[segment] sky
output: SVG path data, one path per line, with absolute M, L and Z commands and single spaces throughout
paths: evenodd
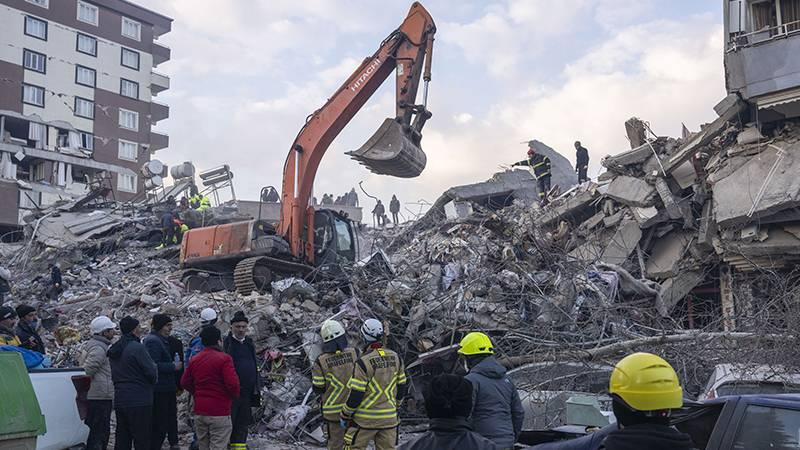
M 601 157 L 629 149 L 623 122 L 634 115 L 648 122 L 658 135 L 680 136 L 682 123 L 693 131 L 716 117 L 712 107 L 725 96 L 721 0 L 429 0 L 423 3 L 437 24 L 428 109 L 434 114 L 423 130 L 422 146 L 429 163 L 419 178 L 403 179 L 373 174 L 343 153 L 360 147 L 394 110 L 394 84 L 391 76 L 330 146 L 317 173 L 315 195 L 343 193 L 362 182 L 365 190 L 386 202 L 395 193 L 409 212 L 419 210 L 418 203 L 433 202 L 447 187 L 487 180 L 495 172 L 525 157 L 525 141 L 538 138 L 574 162 L 574 140 L 580 140 L 590 153 L 590 177 L 599 175 Z M 171 77 L 171 88 L 155 98 L 171 107 L 170 116 L 155 128 L 170 135 L 170 146 L 153 156 L 170 165 L 191 160 L 200 171 L 228 163 L 232 169 L 238 199 L 257 199 L 261 186 L 281 184 L 283 164 L 291 144 L 308 115 L 318 108 L 406 17 L 410 1 L 329 0 L 137 0 L 141 4 L 174 19 L 172 31 L 158 40 L 172 49 L 172 59 L 155 70 Z

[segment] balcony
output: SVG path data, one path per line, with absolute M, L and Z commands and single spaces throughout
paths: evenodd
M 169 106 L 156 102 L 151 102 L 151 118 L 154 123 L 168 118 L 169 116 Z
M 152 94 L 156 95 L 170 88 L 170 78 L 165 75 L 161 74 L 157 72 L 153 71 L 151 74 L 151 90 Z
M 150 151 L 153 152 L 163 149 L 167 148 L 169 144 L 169 137 L 168 135 L 155 132 L 151 132 L 150 137 Z
M 153 43 L 152 49 L 153 65 L 155 67 L 162 63 L 170 60 L 171 52 L 170 48 L 159 44 Z

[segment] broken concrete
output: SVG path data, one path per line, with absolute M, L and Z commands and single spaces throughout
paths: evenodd
M 656 279 L 664 279 L 676 276 L 679 270 L 680 264 L 688 248 L 689 244 L 694 238 L 693 234 L 688 232 L 672 232 L 661 239 L 657 240 L 651 252 L 651 256 L 646 263 L 646 269 L 648 277 Z
M 611 182 L 605 195 L 619 202 L 629 206 L 642 207 L 653 206 L 656 191 L 654 187 L 641 179 L 628 176 L 618 176 Z
M 720 180 L 714 186 L 714 211 L 718 225 L 727 226 L 746 223 L 760 218 L 769 216 L 784 210 L 800 206 L 800 178 L 797 174 L 800 169 L 800 143 L 789 144 L 776 142 L 757 157 L 751 158 L 728 177 Z
M 617 231 L 601 255 L 601 261 L 612 264 L 619 265 L 623 265 L 636 248 L 642 236 L 642 232 L 637 222 L 632 220 L 624 221 L 618 228 Z
M 704 278 L 704 273 L 701 271 L 685 271 L 663 281 L 660 286 L 660 294 L 667 313 L 671 312 L 680 300 L 690 293 L 697 285 L 701 283 Z

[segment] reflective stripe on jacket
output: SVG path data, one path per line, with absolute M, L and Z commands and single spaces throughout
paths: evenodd
M 312 368 L 312 383 L 316 387 L 324 390 L 322 397 L 322 413 L 325 420 L 338 422 L 339 414 L 350 394 L 348 383 L 353 373 L 355 362 L 358 356 L 356 350 L 351 347 L 334 353 L 325 353 L 319 356 Z
M 355 365 L 353 375 L 348 384 L 349 388 L 355 392 L 360 392 L 365 394 L 358 407 L 353 410 L 347 404 L 343 407 L 342 414 L 352 416 L 354 421 L 360 428 L 373 429 L 386 429 L 398 426 L 397 407 L 396 402 L 398 385 L 406 384 L 407 380 L 402 360 L 394 351 L 382 348 L 373 348 L 358 359 Z

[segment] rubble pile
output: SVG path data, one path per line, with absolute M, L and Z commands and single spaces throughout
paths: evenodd
M 91 318 L 103 313 L 115 319 L 131 314 L 146 324 L 156 311 L 174 316 L 174 332 L 186 344 L 199 328 L 198 313 L 207 306 L 219 311 L 222 332 L 235 311 L 246 312 L 261 364 L 263 405 L 252 430 L 262 439 L 322 441 L 318 400 L 310 392 L 310 366 L 319 353 L 319 324 L 332 317 L 344 322 L 355 344 L 359 321 L 373 316 L 384 320 L 389 343 L 405 360 L 412 386 L 402 412 L 406 425 L 422 420 L 421 393 L 429 375 L 460 370 L 454 346 L 467 331 L 480 330 L 492 336 L 497 355 L 514 373 L 514 380 L 528 397 L 535 398 L 546 384 L 548 390 L 584 391 L 604 388 L 536 365 L 566 362 L 601 371 L 625 352 L 650 350 L 666 355 L 682 375 L 687 393 L 698 394 L 716 363 L 756 360 L 800 367 L 788 328 L 799 322 L 796 306 L 800 291 L 790 270 L 800 257 L 800 184 L 792 168 L 800 153 L 800 126 L 790 122 L 762 131 L 737 122 L 743 107 L 739 99 L 726 99 L 719 108 L 720 118 L 697 133 L 680 139 L 646 136 L 644 123 L 633 119 L 627 123 L 633 149 L 602 160 L 607 171 L 596 181 L 572 187 L 542 208 L 529 189 L 535 180 L 510 172 L 493 176 L 491 189 L 472 184 L 447 190 L 423 218 L 410 224 L 363 232 L 359 240 L 372 256 L 342 267 L 338 279 L 309 282 L 293 278 L 274 281 L 268 293 L 187 292 L 177 262 L 177 246 L 159 250 L 158 208 L 92 208 L 87 205 L 59 205 L 30 219 L 24 244 L 2 244 L 0 264 L 13 272 L 9 304 L 30 303 L 40 311 L 50 357 L 56 366 L 74 366 Z M 65 286 L 55 293 L 47 283 L 50 264 L 60 264 Z M 687 301 L 689 293 L 706 284 L 715 302 Z M 448 203 L 470 204 L 466 214 L 448 214 Z M 540 413 L 528 423 L 544 427 Z M 235 212 L 221 211 L 218 216 L 236 217 Z

